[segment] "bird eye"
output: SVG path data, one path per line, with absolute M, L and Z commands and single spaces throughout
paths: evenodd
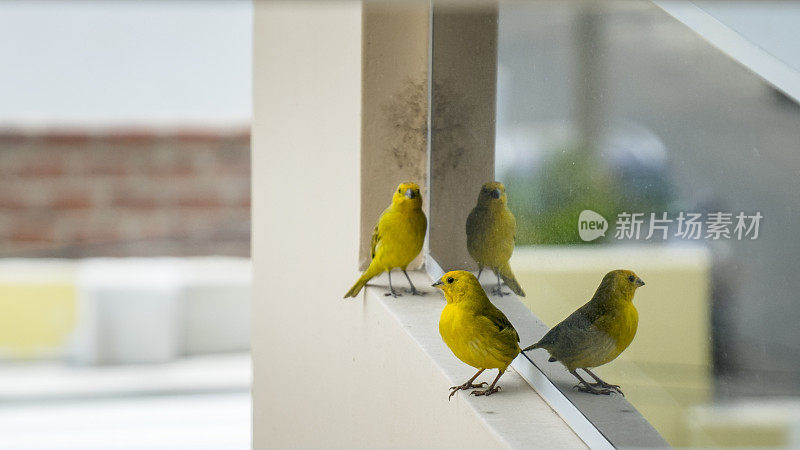
M 635 277 L 632 275 L 628 277 L 628 279 L 630 282 L 634 282 L 635 281 Z
M 446 281 L 448 282 L 446 283 L 452 283 L 454 282 L 454 278 L 452 277 L 448 277 Z

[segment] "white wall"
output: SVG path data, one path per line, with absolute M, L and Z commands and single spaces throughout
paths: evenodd
M 253 160 L 253 327 L 253 448 L 522 448 L 536 444 L 567 448 L 581 447 L 581 441 L 526 383 L 514 373 L 503 375 L 503 395 L 478 398 L 460 394 L 448 401 L 448 387 L 468 379 L 475 370 L 457 360 L 441 341 L 436 324 L 444 302 L 439 293 L 434 293 L 427 275 L 414 271 L 415 284 L 430 292 L 424 298 L 385 298 L 379 288 L 367 288 L 365 296 L 346 300 L 341 297 L 356 278 L 359 244 L 362 10 L 359 2 L 333 3 L 256 2 L 255 13 Z

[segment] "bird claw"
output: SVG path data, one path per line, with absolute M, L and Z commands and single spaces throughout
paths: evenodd
M 402 294 L 400 294 L 393 290 L 389 291 L 391 292 L 387 292 L 383 295 L 387 296 L 391 296 L 395 298 L 402 296 Z
M 414 289 L 406 289 L 405 292 L 410 294 L 413 296 L 423 296 L 427 293 L 425 292 Z
M 460 385 L 451 387 L 450 390 L 455 390 L 453 391 L 471 389 L 482 387 L 488 385 L 488 383 L 486 382 L 482 382 L 477 384 L 467 383 Z
M 615 391 L 620 394 L 624 396 L 625 396 L 623 392 L 621 390 L 620 386 L 618 385 L 609 384 L 604 382 L 600 382 L 596 383 L 590 383 L 590 385 L 594 388 L 601 388 L 610 391 Z
M 487 389 L 478 391 L 478 390 L 470 392 L 470 395 L 481 396 L 487 396 L 497 392 L 501 389 L 500 385 L 491 389 Z
M 506 292 L 501 289 L 503 288 L 497 287 L 496 287 L 491 289 L 490 293 L 497 296 L 502 297 L 505 295 L 510 295 L 510 292 Z
M 588 384 L 579 384 L 572 387 L 577 390 L 583 392 L 590 393 L 596 395 L 610 395 L 613 391 L 612 389 L 604 388 L 598 388 L 594 385 Z
M 460 390 L 465 390 L 479 388 L 487 385 L 489 383 L 483 382 L 476 384 L 469 383 L 465 383 L 461 385 L 450 387 L 451 392 L 448 398 L 449 401 L 454 394 Z

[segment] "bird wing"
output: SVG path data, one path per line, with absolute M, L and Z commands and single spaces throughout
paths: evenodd
M 512 246 L 516 241 L 516 236 L 517 226 L 515 216 L 511 213 L 510 209 L 506 208 L 505 211 L 508 214 L 504 214 L 506 218 L 506 222 L 511 232 L 511 238 Z
M 574 312 L 569 316 L 550 330 L 545 335 L 537 344 L 537 346 L 546 348 L 550 346 L 572 341 L 581 337 L 591 335 L 596 329 L 595 323 L 601 316 L 600 312 L 589 304 L 586 304 Z
M 381 225 L 384 217 L 391 207 L 384 210 L 381 214 L 373 230 L 371 241 L 371 258 L 375 259 L 374 258 L 381 241 Z
M 376 250 L 380 241 L 380 235 L 378 223 L 374 228 L 371 240 L 371 258 L 375 259 L 374 258 L 376 254 Z
M 513 242 L 516 242 L 516 237 L 517 225 L 515 217 L 511 212 L 509 208 L 508 211 L 509 223 L 512 230 L 512 234 L 513 236 L 512 238 Z
M 469 214 L 467 218 L 466 225 L 466 232 L 468 236 L 473 236 L 477 233 L 478 223 L 478 216 L 477 218 L 478 213 L 477 208 L 473 208 Z
M 466 225 L 466 230 L 468 251 L 474 260 L 475 256 L 474 253 L 478 244 L 477 240 L 480 238 L 479 231 L 479 226 L 478 209 L 476 206 L 470 213 L 467 218 Z
M 488 318 L 501 334 L 505 334 L 514 338 L 516 343 L 520 341 L 519 335 L 509 320 L 500 310 L 490 303 L 489 307 L 484 313 L 486 318 Z
M 474 316 L 471 327 L 473 338 L 470 344 L 472 357 L 475 364 L 468 362 L 476 367 L 488 367 L 505 369 L 520 351 L 518 334 L 510 322 L 496 307 L 494 311 L 484 310 Z
M 601 322 L 608 320 L 608 315 L 594 305 L 588 304 L 580 308 L 548 332 L 534 347 L 547 349 L 551 356 L 551 361 L 556 360 L 560 361 L 571 370 L 581 367 L 595 367 L 603 364 L 615 358 L 619 353 L 616 339 L 606 332 Z

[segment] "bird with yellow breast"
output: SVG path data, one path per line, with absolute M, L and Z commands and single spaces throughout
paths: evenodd
M 525 297 L 524 292 L 512 271 L 509 262 L 514 249 L 516 229 L 516 222 L 515 218 L 507 206 L 507 197 L 504 184 L 497 182 L 488 182 L 482 186 L 476 205 L 468 216 L 466 224 L 467 246 L 469 254 L 478 264 L 479 268 L 478 275 L 478 280 L 484 268 L 490 268 L 497 277 L 497 287 L 492 289 L 491 293 L 500 296 L 507 294 L 502 291 L 500 279 L 516 294 Z
M 550 355 L 549 362 L 560 361 L 579 382 L 577 389 L 583 392 L 608 395 L 613 391 L 623 394 L 619 385 L 608 384 L 588 369 L 603 365 L 615 359 L 630 345 L 636 333 L 638 325 L 638 313 L 632 302 L 635 291 L 646 284 L 631 270 L 615 270 L 606 274 L 590 301 L 578 309 L 554 327 L 538 342 L 524 349 L 524 351 L 540 348 L 546 349 Z M 576 372 L 580 368 L 594 379 L 594 383 L 587 382 Z
M 410 287 L 409 292 L 413 295 L 425 295 L 415 288 L 406 271 L 407 266 L 421 251 L 425 236 L 427 225 L 427 219 L 421 208 L 422 202 L 419 185 L 412 183 L 401 183 L 394 192 L 391 205 L 383 211 L 373 231 L 371 246 L 371 262 L 368 268 L 345 295 L 344 297 L 355 297 L 369 280 L 385 271 L 388 272 L 390 291 L 384 295 L 397 297 L 401 295 L 393 288 L 391 280 L 391 269 L 400 268 L 406 277 Z
M 447 273 L 432 285 L 443 291 L 447 303 L 440 316 L 439 329 L 441 337 L 456 357 L 465 363 L 478 369 L 477 373 L 464 384 L 451 387 L 450 399 L 457 391 L 479 388 L 487 383 L 473 384 L 474 380 L 486 369 L 498 369 L 499 373 L 490 386 L 483 390 L 472 390 L 470 395 L 487 396 L 497 392 L 500 388 L 496 384 L 509 365 L 520 352 L 518 333 L 503 312 L 492 304 L 475 276 L 467 271 L 452 271 Z

